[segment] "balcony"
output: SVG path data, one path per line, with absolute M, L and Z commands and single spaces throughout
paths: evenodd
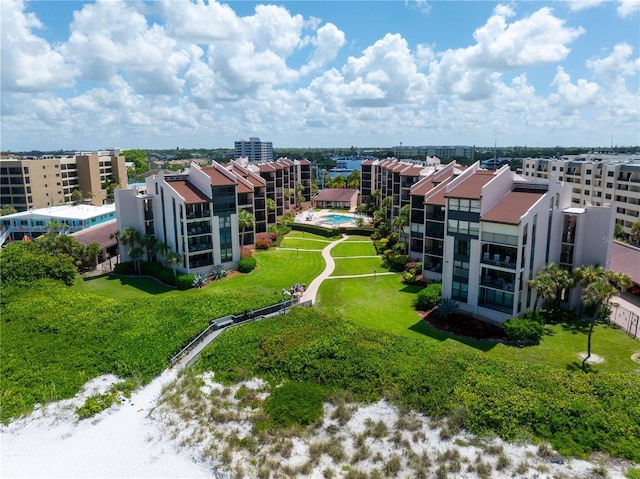
M 480 283 L 483 286 L 502 291 L 511 292 L 515 291 L 515 274 L 503 272 L 486 268 L 482 268 Z
M 425 255 L 424 260 L 424 270 L 442 274 L 442 258 L 432 257 L 434 256 Z
M 487 265 L 515 270 L 516 269 L 517 253 L 516 249 L 485 244 L 482 244 L 482 252 L 481 263 Z

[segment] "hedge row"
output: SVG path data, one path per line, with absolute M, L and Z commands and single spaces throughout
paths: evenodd
M 331 229 L 315 225 L 299 223 L 295 223 L 291 225 L 291 229 L 310 233 L 329 238 L 338 236 L 342 234 L 366 236 L 370 236 L 374 233 L 374 229 L 363 227 L 349 227 L 341 226 Z

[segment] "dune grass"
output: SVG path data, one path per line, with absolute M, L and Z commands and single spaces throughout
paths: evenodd
M 335 263 L 335 268 L 331 275 L 332 276 L 357 275 L 360 274 L 373 274 L 375 268 L 378 273 L 386 272 L 386 270 L 382 268 L 382 258 L 375 256 L 364 258 L 336 258 Z

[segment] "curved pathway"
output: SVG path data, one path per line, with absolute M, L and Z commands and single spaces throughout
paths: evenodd
M 345 235 L 340 239 L 332 242 L 325 247 L 321 252 L 326 265 L 324 271 L 311 282 L 302 295 L 301 302 L 309 301 L 313 304 L 315 303 L 318 290 L 322 282 L 329 277 L 335 268 L 335 263 L 334 259 L 331 255 L 332 248 L 338 244 L 346 240 L 349 236 Z

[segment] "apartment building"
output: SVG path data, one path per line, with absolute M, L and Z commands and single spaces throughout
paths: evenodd
M 411 251 L 414 256 L 420 245 L 419 216 L 423 214 L 423 277 L 443 282 L 443 297 L 456 299 L 461 309 L 501 323 L 533 306 L 536 292 L 528 287 L 528 282 L 548 263 L 553 262 L 569 270 L 584 264 L 608 264 L 610 257 L 610 243 L 601 239 L 612 235 L 614 218 L 612 209 L 608 206 L 572 206 L 569 186 L 557 181 L 524 180 L 506 166 L 496 171 L 482 170 L 477 163 L 463 170 L 451 166 L 434 173 L 416 183 L 412 190 Z M 564 291 L 561 300 L 572 307 L 580 303 L 580 291 Z
M 252 163 L 257 162 L 270 162 L 274 159 L 272 142 L 263 141 L 258 137 L 252 137 L 247 140 L 246 139 L 235 141 L 235 150 L 234 157 L 236 160 L 244 157 L 248 158 L 248 161 Z
M 193 162 L 189 169 L 181 173 L 175 173 L 162 170 L 147 176 L 145 190 L 128 189 L 115 191 L 119 231 L 131 226 L 143 235 L 148 234 L 168 245 L 171 250 L 179 252 L 184 259 L 178 270 L 187 273 L 206 273 L 214 266 L 219 265 L 229 268 L 236 266 L 242 246 L 249 246 L 255 243 L 255 234 L 267 231 L 293 204 L 292 199 L 284 194 L 287 187 L 294 191 L 297 183 L 307 181 L 310 190 L 310 165 L 309 161 L 281 159 L 275 162 L 249 164 L 246 158 L 223 165 L 214 161 L 210 166 L 202 167 Z M 241 210 L 246 210 L 255 217 L 254 228 L 241 229 L 238 224 L 238 215 Z M 274 210 L 269 210 L 267 201 L 270 197 L 277 206 Z M 121 251 L 123 261 L 128 261 L 128 251 Z
M 459 145 L 453 146 L 435 146 L 431 145 L 427 146 L 411 146 L 401 145 L 399 146 L 394 146 L 392 149 L 394 156 L 398 158 L 435 156 L 436 157 L 446 159 L 460 159 L 465 158 L 469 160 L 474 160 L 475 146 L 463 146 Z
M 624 155 L 586 154 L 585 155 L 565 156 L 558 158 L 523 158 L 522 173 L 525 178 L 540 179 L 547 179 L 552 175 L 559 181 L 567 183 L 571 189 L 571 205 L 578 207 L 589 205 L 599 206 L 607 204 L 613 205 L 616 221 L 628 234 L 633 223 L 640 221 L 640 155 Z
M 117 149 L 88 153 L 77 153 L 72 156 L 63 156 L 57 157 L 49 155 L 38 158 L 25 158 L 13 157 L 0 159 L 0 205 L 11 205 L 18 211 L 26 211 L 33 208 L 44 208 L 72 202 L 72 193 L 79 189 L 88 204 L 101 205 L 107 203 L 107 191 L 101 187 L 106 180 L 118 183 L 121 188 L 126 188 L 128 180 L 125 159 Z

